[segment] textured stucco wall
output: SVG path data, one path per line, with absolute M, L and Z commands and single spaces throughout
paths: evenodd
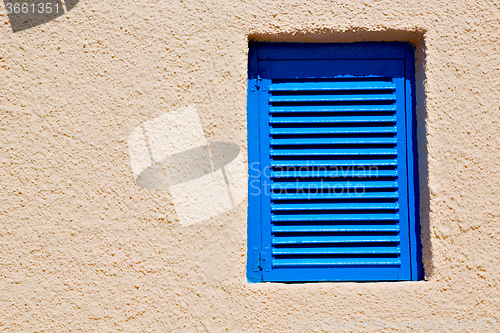
M 0 6 L 0 203 L 0 329 L 5 331 L 44 332 L 84 331 L 107 332 L 291 332 L 290 321 L 342 321 L 364 319 L 393 322 L 456 319 L 495 319 L 500 332 L 500 250 L 500 193 L 500 107 L 500 8 L 497 0 L 447 1 L 427 0 L 263 1 L 82 1 L 70 12 L 43 25 L 12 34 L 4 6 Z M 188 226 L 180 225 L 169 192 L 144 189 L 134 183 L 126 140 L 136 127 L 171 110 L 195 104 L 208 141 L 232 142 L 246 148 L 246 87 L 248 39 L 278 41 L 318 41 L 399 40 L 412 41 L 417 47 L 417 64 L 420 171 L 422 178 L 422 235 L 427 281 L 399 283 L 248 284 L 245 277 L 246 235 L 246 202 L 208 221 Z

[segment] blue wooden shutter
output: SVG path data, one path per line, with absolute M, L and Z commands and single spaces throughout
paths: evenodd
M 417 247 L 412 144 L 407 141 L 413 139 L 408 130 L 411 125 L 411 94 L 407 94 L 408 71 L 407 48 L 403 43 L 360 43 L 343 45 L 263 44 L 255 46 L 250 62 L 249 102 L 249 159 L 251 164 L 249 210 L 249 261 L 248 276 L 250 281 L 349 281 L 408 280 L 415 279 L 412 269 L 412 247 Z M 260 190 L 258 195 L 251 190 L 257 183 Z

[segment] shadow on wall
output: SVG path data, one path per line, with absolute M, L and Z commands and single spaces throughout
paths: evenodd
M 430 203 L 429 174 L 429 160 L 426 124 L 427 115 L 426 96 L 426 54 L 427 52 L 424 35 L 414 43 L 415 47 L 416 69 L 415 87 L 416 113 L 416 134 L 418 146 L 418 160 L 420 203 L 420 221 L 421 233 L 422 253 L 425 276 L 426 279 L 431 279 L 433 271 L 431 235 L 430 214 Z
M 226 142 L 208 142 L 205 138 L 199 117 L 194 107 L 188 107 L 172 112 L 166 113 L 161 116 L 144 123 L 133 131 L 128 140 L 131 165 L 137 185 L 145 189 L 158 190 L 168 190 L 172 196 L 177 214 L 182 225 L 189 225 L 201 222 L 233 208 L 245 199 L 247 195 L 247 171 L 244 157 L 237 144 Z
M 13 33 L 21 31 L 43 24 L 63 15 L 75 7 L 80 0 L 65 0 L 63 5 L 62 0 L 4 0 L 4 3 Z
M 426 98 L 426 46 L 425 39 L 426 29 L 415 27 L 406 30 L 386 29 L 378 31 L 369 31 L 362 27 L 353 27 L 349 30 L 339 31 L 326 29 L 319 31 L 305 32 L 300 30 L 273 34 L 251 33 L 248 38 L 249 42 L 280 42 L 329 43 L 374 42 L 388 42 L 392 41 L 412 43 L 415 49 L 415 71 L 416 75 L 414 88 L 416 104 L 415 108 L 416 122 L 416 135 L 418 150 L 418 166 L 414 166 L 419 170 L 419 182 L 420 230 L 416 230 L 421 234 L 421 254 L 426 279 L 431 279 L 433 272 L 430 215 L 429 167 L 427 133 L 426 128 L 427 111 Z

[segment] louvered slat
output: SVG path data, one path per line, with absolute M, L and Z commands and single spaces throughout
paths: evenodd
M 388 134 L 392 133 L 393 134 L 397 132 L 397 128 L 394 126 L 387 126 L 355 127 L 303 127 L 275 128 L 271 128 L 271 135 L 294 135 L 303 134 L 307 135 L 318 134 L 324 135 L 333 134 Z
M 271 146 L 288 145 L 338 145 L 361 144 L 396 144 L 396 139 L 388 137 L 376 138 L 371 137 L 365 138 L 357 138 L 311 138 L 303 139 L 305 138 L 285 139 L 272 139 L 270 142 Z
M 316 95 L 311 95 L 307 94 L 301 95 L 279 95 L 270 97 L 269 102 L 274 103 L 286 103 L 295 102 L 300 103 L 323 102 L 350 102 L 357 101 L 355 102 L 384 101 L 394 101 L 396 97 L 392 94 L 379 94 L 353 95 L 349 94 L 343 95 L 326 94 Z
M 397 177 L 397 170 L 328 170 L 312 170 L 310 171 L 275 171 L 271 172 L 271 178 L 327 178 L 350 177 L 361 178 L 378 177 Z
M 375 266 L 373 265 L 382 266 L 398 266 L 402 263 L 399 258 L 349 258 L 351 259 L 343 258 L 330 258 L 326 259 L 317 259 L 313 260 L 305 259 L 293 259 L 273 260 L 273 265 L 277 267 L 282 266 L 289 266 L 287 267 L 296 266 L 294 267 L 303 266 L 335 266 L 339 267 L 350 266 Z
M 350 225 L 323 225 L 319 226 L 315 225 L 307 225 L 279 226 L 275 226 L 271 229 L 273 233 L 287 233 L 308 232 L 312 232 L 316 233 L 321 232 L 395 232 L 399 231 L 399 227 L 396 225 L 372 225 L 352 224 Z
M 327 112 L 331 113 L 342 112 L 395 112 L 396 110 L 395 105 L 326 105 L 328 106 L 320 105 L 298 105 L 294 106 L 272 105 L 269 107 L 269 111 L 271 114 L 278 113 L 298 113 L 309 112 L 313 113 L 320 112 Z
M 362 116 L 346 116 L 314 117 L 301 116 L 303 117 L 298 117 L 271 117 L 270 123 L 275 124 L 303 124 L 301 123 L 315 124 L 319 123 L 320 124 L 345 123 L 370 123 L 391 122 L 395 122 L 397 117 L 391 116 L 382 116 L 378 117 Z
M 289 255 L 287 256 L 296 255 L 333 255 L 346 254 L 350 255 L 359 254 L 400 254 L 400 249 L 393 247 L 317 247 L 315 248 L 277 248 L 273 249 L 273 254 L 278 255 Z
M 363 190 L 368 189 L 396 189 L 399 184 L 395 181 L 362 180 L 354 180 L 356 181 L 348 180 L 342 181 L 338 180 L 332 181 L 318 181 L 292 180 L 286 179 L 279 182 L 273 182 L 270 189 L 277 190 L 283 190 L 287 191 L 296 189 L 316 193 L 314 192 L 320 189 L 329 190 L 341 189 L 348 193 L 347 190 L 354 189 L 361 189 L 359 193 Z M 351 193 L 356 193 L 355 191 L 351 190 Z
M 398 164 L 397 160 L 393 159 L 359 159 L 339 159 L 319 160 L 315 160 L 311 159 L 307 160 L 271 160 L 271 167 L 367 167 L 390 166 L 397 166 Z
M 275 204 L 271 205 L 271 211 L 295 211 L 299 210 L 304 211 L 313 210 L 317 211 L 332 210 L 392 210 L 398 209 L 398 205 L 395 203 L 358 203 L 354 204 L 350 203 L 343 204 L 337 203 L 329 203 L 319 204 L 306 203 L 302 204 Z
M 359 236 L 354 236 L 309 236 L 275 237 L 273 240 L 273 244 L 334 244 L 339 243 L 343 244 L 354 243 L 394 243 L 399 242 L 399 236 L 387 236 L 373 235 Z
M 275 193 L 271 193 L 271 199 L 274 200 L 326 200 L 337 199 L 341 200 L 350 199 L 398 199 L 398 193 L 394 191 L 388 191 L 386 192 L 375 192 L 353 193 Z
M 370 148 L 348 149 L 305 149 L 303 146 L 299 149 L 271 149 L 270 153 L 272 157 L 273 156 L 314 156 L 318 155 L 325 156 L 336 156 L 347 155 L 351 156 L 362 155 L 397 155 L 397 150 L 392 148 Z
M 386 81 L 354 81 L 349 83 L 348 85 L 344 82 L 330 82 L 310 82 L 304 83 L 288 82 L 271 84 L 268 90 L 275 92 L 294 91 L 292 92 L 315 91 L 339 91 L 362 90 L 372 91 L 373 90 L 394 90 L 395 86 L 392 82 Z
M 365 213 L 355 214 L 357 213 L 341 214 L 335 214 L 319 213 L 317 214 L 301 214 L 279 215 L 272 215 L 270 219 L 274 222 L 322 222 L 351 221 L 395 221 L 399 220 L 399 214 L 395 213 L 386 213 L 382 214 L 372 213 L 367 214 Z

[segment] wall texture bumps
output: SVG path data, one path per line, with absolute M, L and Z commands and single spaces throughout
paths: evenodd
M 221 0 L 195 1 L 82 1 L 71 11 L 45 24 L 13 33 L 4 7 L 0 7 L 0 204 L 0 328 L 7 331 L 40 332 L 89 331 L 102 332 L 293 332 L 293 323 L 366 319 L 391 322 L 457 319 L 500 321 L 500 228 L 499 190 L 500 186 L 500 8 L 494 0 L 451 1 L 423 0 L 270 1 Z M 136 186 L 130 164 L 126 139 L 137 126 L 166 112 L 195 104 L 207 141 L 234 143 L 246 148 L 246 79 L 248 40 L 341 42 L 371 40 L 400 40 L 413 42 L 417 49 L 418 114 L 424 263 L 428 281 L 397 283 L 248 284 L 245 277 L 246 233 L 246 202 L 205 222 L 181 227 L 168 191 L 153 191 Z

